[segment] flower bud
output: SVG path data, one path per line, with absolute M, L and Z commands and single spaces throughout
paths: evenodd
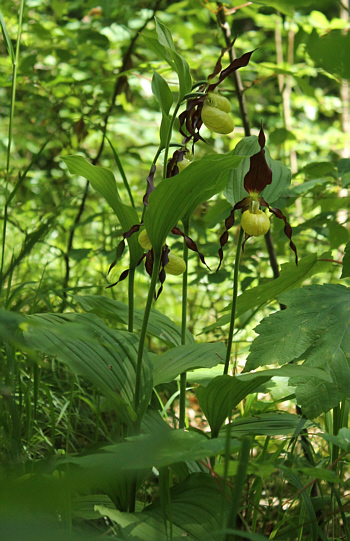
M 232 132 L 234 128 L 233 120 L 230 115 L 226 112 L 218 108 L 208 105 L 204 104 L 201 115 L 202 120 L 206 127 L 211 131 L 221 134 L 227 134 Z
M 169 261 L 165 266 L 164 269 L 166 273 L 173 275 L 180 275 L 184 273 L 186 269 L 186 264 L 184 260 L 182 258 L 172 254 L 173 253 L 168 253 Z
M 145 249 L 147 250 L 151 250 L 152 249 L 152 245 L 149 239 L 146 229 L 143 229 L 140 233 L 138 239 L 139 244 Z
M 241 219 L 241 226 L 246 233 L 251 236 L 261 236 L 266 234 L 270 228 L 270 221 L 266 213 L 259 209 L 257 213 L 252 213 L 248 210 L 243 213 Z

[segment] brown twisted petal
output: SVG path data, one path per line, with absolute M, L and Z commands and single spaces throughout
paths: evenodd
M 261 205 L 266 207 L 278 218 L 283 220 L 285 224 L 284 228 L 284 232 L 290 242 L 289 244 L 291 249 L 294 251 L 295 255 L 295 260 L 297 266 L 298 264 L 298 259 L 297 250 L 295 245 L 291 239 L 292 235 L 292 228 L 283 214 L 280 209 L 270 207 L 268 203 L 263 199 L 259 197 L 259 201 Z
M 118 284 L 120 282 L 126 279 L 129 273 L 129 269 L 128 269 L 124 271 L 123 271 L 120 276 L 117 282 L 114 283 L 107 286 L 106 289 L 111 288 Z
M 211 270 L 205 261 L 204 256 L 198 249 L 196 243 L 190 237 L 186 236 L 182 230 L 176 226 L 170 231 L 174 234 L 183 237 L 188 248 L 192 251 L 196 252 L 198 255 L 202 263 L 207 267 L 209 271 Z
M 223 248 L 227 242 L 229 237 L 228 230 L 231 229 L 234 224 L 234 211 L 241 209 L 248 208 L 250 199 L 248 196 L 241 201 L 235 204 L 229 216 L 225 221 L 225 231 L 221 236 L 219 240 L 220 244 L 220 247 L 218 251 L 219 259 L 219 264 L 216 271 L 217 273 L 222 263 L 223 257 Z
M 143 202 L 145 206 L 148 206 L 148 199 L 150 195 L 154 190 L 154 178 L 156 170 L 156 165 L 154 164 L 153 163 L 149 174 L 146 180 L 147 180 L 147 189 L 145 194 L 143 198 Z
M 254 50 L 252 51 L 244 54 L 239 58 L 234 59 L 228 67 L 220 73 L 218 81 L 212 84 L 208 87 L 208 91 L 212 91 L 228 76 L 239 68 L 247 66 L 250 60 L 251 55 L 253 54 Z
M 165 281 L 166 277 L 166 273 L 164 269 L 164 268 L 169 262 L 169 257 L 168 255 L 170 251 L 169 247 L 165 244 L 162 249 L 160 265 L 159 276 L 160 287 L 157 293 L 154 294 L 154 299 L 157 300 L 163 289 L 163 285 Z

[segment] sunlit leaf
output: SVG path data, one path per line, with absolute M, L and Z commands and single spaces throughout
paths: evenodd
M 119 195 L 115 178 L 112 172 L 106 168 L 90 164 L 86 159 L 81 156 L 76 155 L 62 158 L 71 173 L 85 177 L 96 191 L 102 195 L 114 211 L 123 229 L 123 233 L 129 231 L 132 226 L 139 223 L 139 218 L 136 211 L 133 207 L 123 204 Z M 143 248 L 139 245 L 136 234 L 127 239 L 130 251 L 130 267 L 134 269 L 143 253 Z
M 183 372 L 197 368 L 205 367 L 209 368 L 223 362 L 226 352 L 226 348 L 224 343 L 220 342 L 216 344 L 205 343 L 201 344 L 192 344 L 180 346 L 172 349 L 160 355 L 155 355 L 151 358 L 154 368 L 154 384 L 155 386 L 161 383 L 165 383 L 173 381 L 177 376 Z
M 319 258 L 315 255 L 311 255 L 307 256 L 300 261 L 297 268 L 294 263 L 289 263 L 282 266 L 280 277 L 267 283 L 263 284 L 251 289 L 246 290 L 243 294 L 238 297 L 237 304 L 236 315 L 241 316 L 249 310 L 259 307 L 274 299 L 279 295 L 288 290 L 299 286 L 308 278 L 319 273 L 325 272 L 329 269 L 331 262 L 322 260 L 330 257 L 330 254 L 324 254 Z M 229 323 L 231 315 L 227 314 L 218 319 L 218 321 L 204 329 L 205 333 L 215 328 Z M 231 310 L 229 305 L 226 310 Z
M 222 173 L 227 170 L 237 167 L 241 160 L 241 157 L 229 155 L 210 155 L 192 163 L 176 176 L 168 179 L 164 179 L 156 188 L 149 197 L 149 207 L 145 215 L 145 225 L 148 235 L 155 250 L 160 251 L 164 243 L 167 236 L 171 230 L 199 197 L 199 192 L 205 192 L 213 188 L 219 180 Z
M 305 366 L 320 367 L 328 371 L 333 379 L 332 383 L 312 377 L 303 377 L 301 364 L 300 369 L 300 376 L 292 379 L 291 384 L 296 386 L 297 401 L 302 406 L 304 415 L 312 418 L 336 406 L 344 398 L 350 398 L 350 290 L 343 286 L 326 284 L 309 286 L 279 295 L 279 301 L 287 305 L 287 310 L 277 312 L 264 319 L 255 330 L 259 335 L 252 344 L 251 351 L 246 363 L 245 372 L 264 365 L 274 363 L 283 364 L 298 360 L 304 360 Z

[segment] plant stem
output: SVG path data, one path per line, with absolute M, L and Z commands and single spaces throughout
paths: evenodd
M 128 281 L 128 330 L 129 332 L 133 332 L 134 315 L 134 288 L 135 272 L 135 268 L 130 268 L 129 272 Z
M 163 179 L 165 179 L 167 175 L 167 168 L 168 156 L 171 138 L 173 126 L 175 120 L 179 109 L 181 105 L 181 104 L 180 100 L 176 105 L 171 120 L 167 136 L 166 144 L 165 145 L 164 158 L 163 175 Z
M 148 322 L 153 299 L 154 294 L 157 282 L 161 256 L 161 253 L 155 253 L 154 258 L 152 277 L 147 299 L 140 336 L 136 371 L 135 394 L 134 404 L 136 413 L 138 413 L 140 402 L 141 378 L 143 355 L 145 341 Z M 138 423 L 140 423 L 141 419 L 138 419 Z
M 16 90 L 16 81 L 19 55 L 22 26 L 23 15 L 25 0 L 21 0 L 19 14 L 18 28 L 17 37 L 15 57 L 13 63 L 12 78 L 10 111 L 8 137 L 7 154 L 6 162 L 5 181 L 5 197 L 4 218 L 3 225 L 2 248 L 0 272 L 0 292 L 2 288 L 2 277 L 4 265 L 6 240 L 7 221 L 8 213 L 8 195 L 9 173 L 11 153 L 12 137 L 13 124 Z
M 188 248 L 184 238 L 183 245 L 183 258 L 186 264 L 186 269 L 183 274 L 182 287 L 182 312 L 181 335 L 181 344 L 185 345 L 186 341 L 187 319 L 187 300 L 188 278 Z M 180 389 L 179 412 L 179 428 L 181 429 L 185 427 L 186 398 L 186 372 L 183 372 L 180 376 Z M 190 222 L 190 218 L 185 218 L 187 219 L 183 219 L 184 234 L 188 236 L 189 232 Z
M 238 288 L 239 268 L 239 264 L 241 252 L 243 236 L 244 232 L 241 226 L 237 246 L 235 262 L 233 284 L 233 294 L 230 326 L 227 347 L 226 357 L 225 361 L 224 374 L 228 373 L 229 364 L 230 360 L 232 345 L 235 322 L 236 307 Z
M 245 482 L 249 459 L 250 445 L 250 437 L 243 437 L 241 447 L 240 458 L 236 476 L 235 477 L 234 492 L 232 496 L 231 505 L 231 509 L 230 509 L 226 527 L 229 529 L 235 529 L 236 527 L 237 516 L 239 508 L 241 496 Z M 234 538 L 229 532 L 226 536 L 226 541 L 232 540 Z

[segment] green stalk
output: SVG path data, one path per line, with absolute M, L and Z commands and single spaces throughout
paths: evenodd
M 16 91 L 16 83 L 17 71 L 19 56 L 21 34 L 23 15 L 25 0 L 21 0 L 19 14 L 18 30 L 17 37 L 15 58 L 13 63 L 11 95 L 8 140 L 7 153 L 5 177 L 5 199 L 4 216 L 3 227 L 2 248 L 0 272 L 0 292 L 2 287 L 2 278 L 4 265 L 5 253 L 6 236 L 8 212 L 8 200 L 7 202 L 8 195 L 9 173 L 12 140 L 12 136 L 14 112 Z
M 181 105 L 181 102 L 178 102 L 174 110 L 171 120 L 168 132 L 165 146 L 164 157 L 163 175 L 163 179 L 166 179 L 167 169 L 168 156 L 173 127 L 178 111 Z
M 181 344 L 185 345 L 186 341 L 187 319 L 187 300 L 188 278 L 188 248 L 184 238 L 183 245 L 183 258 L 186 264 L 186 269 L 183 274 L 182 287 L 182 312 L 181 335 Z M 181 429 L 185 427 L 186 399 L 186 372 L 183 372 L 180 376 L 180 388 L 179 411 L 179 428 Z M 187 219 L 183 219 L 184 234 L 188 236 L 189 232 L 190 222 L 190 218 L 185 218 Z
M 134 317 L 134 290 L 135 272 L 135 268 L 130 268 L 129 272 L 128 281 L 128 330 L 129 332 L 133 332 Z
M 230 326 L 227 347 L 226 357 L 225 361 L 224 374 L 228 373 L 230 359 L 232 347 L 233 335 L 235 326 L 235 322 L 236 308 L 238 288 L 239 267 L 240 258 L 244 231 L 241 226 L 239 236 L 236 253 L 234 272 L 233 287 L 233 294 Z
M 151 308 L 154 294 L 157 282 L 160 263 L 161 257 L 161 253 L 155 253 L 154 258 L 153 269 L 151 283 L 149 289 L 147 301 L 144 313 L 143 321 L 139 341 L 139 345 L 137 363 L 136 372 L 135 395 L 135 410 L 138 415 L 139 411 L 140 400 L 141 382 L 141 377 L 143 356 L 147 327 Z M 140 423 L 141 419 L 138 419 L 137 423 Z
M 236 529 L 237 516 L 239 508 L 242 493 L 246 477 L 249 460 L 250 446 L 250 437 L 243 437 L 242 440 L 240 456 L 239 463 L 236 476 L 235 475 L 234 490 L 231 502 L 231 506 L 228 517 L 227 522 L 226 529 Z M 235 538 L 228 532 L 226 535 L 225 541 L 229 541 Z M 239 539 L 238 535 L 236 539 Z

